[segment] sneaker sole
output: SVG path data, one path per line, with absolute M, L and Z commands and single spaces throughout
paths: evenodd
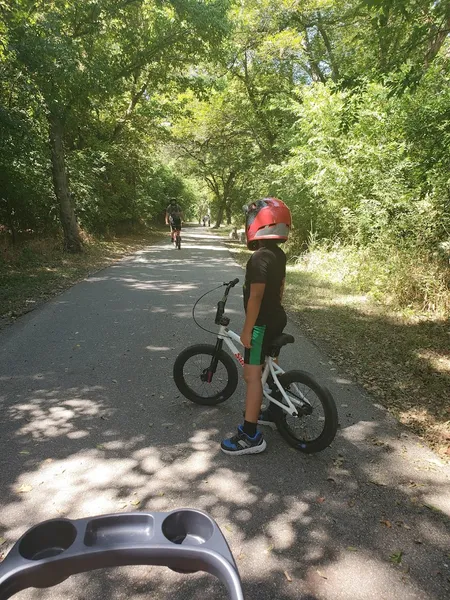
M 272 421 L 270 421 L 258 420 L 257 424 L 262 426 L 266 426 L 272 428 L 272 429 L 276 429 L 276 424 Z
M 245 449 L 232 451 L 233 450 L 225 450 L 225 449 L 221 447 L 222 452 L 229 455 L 236 455 L 253 454 L 257 454 L 262 452 L 266 449 L 267 445 L 265 441 L 263 439 L 262 443 L 257 446 L 253 446 Z

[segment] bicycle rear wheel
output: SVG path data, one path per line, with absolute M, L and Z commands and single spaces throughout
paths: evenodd
M 272 403 L 270 407 L 277 427 L 281 435 L 289 445 L 304 453 L 315 453 L 323 450 L 330 445 L 336 435 L 338 424 L 338 416 L 336 406 L 333 397 L 327 388 L 323 387 L 308 373 L 298 370 L 285 373 L 278 378 L 284 390 L 297 409 L 298 417 L 291 416 L 278 406 Z M 279 391 L 274 397 L 281 402 L 286 403 Z
M 190 347 L 181 352 L 175 361 L 173 369 L 173 377 L 178 390 L 188 399 L 198 404 L 205 405 L 216 405 L 228 399 L 234 392 L 238 383 L 238 373 L 236 365 L 228 354 L 222 350 L 217 354 L 218 363 L 215 373 L 209 378 L 208 373 L 213 357 L 216 353 L 215 345 L 199 344 Z
M 177 249 L 181 249 L 181 238 L 180 234 L 177 234 L 176 239 L 176 247 Z

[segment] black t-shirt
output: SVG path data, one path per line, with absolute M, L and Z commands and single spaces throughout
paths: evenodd
M 179 204 L 169 204 L 169 205 L 166 210 L 167 214 L 173 217 L 176 216 L 180 216 L 182 211 L 182 210 Z
M 284 310 L 282 306 L 280 297 L 282 284 L 286 274 L 286 254 L 275 244 L 270 247 L 262 247 L 253 254 L 247 263 L 245 281 L 243 290 L 244 294 L 244 307 L 246 311 L 250 292 L 250 285 L 253 283 L 265 283 L 266 285 L 256 325 L 266 325 L 279 315 L 284 315 Z

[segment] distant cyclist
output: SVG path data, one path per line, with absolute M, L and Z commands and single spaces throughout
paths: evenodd
M 181 231 L 181 228 L 183 216 L 182 210 L 176 199 L 172 198 L 170 201 L 170 203 L 166 209 L 166 224 L 170 225 L 171 229 L 171 237 L 172 243 L 174 240 L 174 236 L 177 231 Z

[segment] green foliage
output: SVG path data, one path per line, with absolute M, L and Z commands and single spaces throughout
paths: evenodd
M 292 253 L 300 254 L 313 243 L 349 247 L 348 260 L 354 271 L 353 251 L 369 256 L 378 282 L 374 284 L 360 263 L 358 280 L 378 294 L 385 294 L 390 286 L 403 302 L 437 296 L 448 279 L 450 216 L 449 154 L 450 142 L 450 4 L 441 0 L 310 0 L 298 4 L 282 0 L 246 1 L 210 0 L 203 2 L 189 0 L 121 2 L 110 0 L 33 2 L 25 0 L 0 3 L 0 136 L 0 224 L 15 231 L 30 229 L 44 232 L 55 227 L 61 201 L 51 179 L 53 154 L 48 146 L 49 128 L 56 118 L 61 127 L 70 195 L 79 222 L 85 230 L 102 233 L 141 228 L 162 217 L 169 197 L 176 196 L 192 219 L 212 208 L 217 224 L 225 220 L 242 225 L 241 205 L 259 196 L 279 195 L 291 206 L 295 227 L 291 242 Z M 408 281 L 406 274 L 416 260 L 422 265 Z M 428 272 L 439 282 L 434 290 Z
M 71 156 L 69 166 L 74 175 L 72 179 L 72 188 L 77 201 L 77 213 L 81 226 L 89 231 L 102 234 L 141 230 L 156 220 L 162 220 L 169 198 L 173 196 L 181 199 L 186 195 L 183 181 L 168 168 L 160 164 L 153 158 L 140 152 L 139 146 L 125 148 L 121 145 L 111 146 L 108 152 L 102 151 L 74 152 Z
M 2 82 L 0 97 L 0 131 L 2 135 L 0 223 L 11 229 L 50 229 L 63 204 L 63 196 L 58 185 L 52 191 L 51 160 L 59 160 L 58 167 L 62 181 L 68 179 L 69 194 L 81 225 L 91 231 L 101 232 L 140 226 L 162 215 L 169 196 L 189 196 L 180 177 L 162 164 L 155 149 L 154 132 L 169 112 L 161 99 L 167 91 L 174 93 L 186 88 L 195 77 L 194 66 L 202 56 L 213 57 L 221 39 L 227 31 L 226 0 L 212 0 L 202 3 L 180 0 L 162 4 L 153 0 L 120 3 L 115 0 L 91 0 L 84 2 L 55 0 L 44 3 L 32 3 L 27 0 L 14 0 L 6 5 L 0 4 L 0 32 L 3 38 L 0 53 L 0 75 Z M 48 147 L 49 127 L 57 119 L 64 145 L 64 156 L 50 155 Z
M 10 228 L 14 233 L 20 229 L 33 229 L 42 232 L 54 227 L 56 218 L 51 197 L 51 185 L 49 177 L 49 153 L 43 138 L 44 130 L 42 120 L 27 83 L 23 78 L 18 77 L 13 81 L 0 88 L 0 223 Z

